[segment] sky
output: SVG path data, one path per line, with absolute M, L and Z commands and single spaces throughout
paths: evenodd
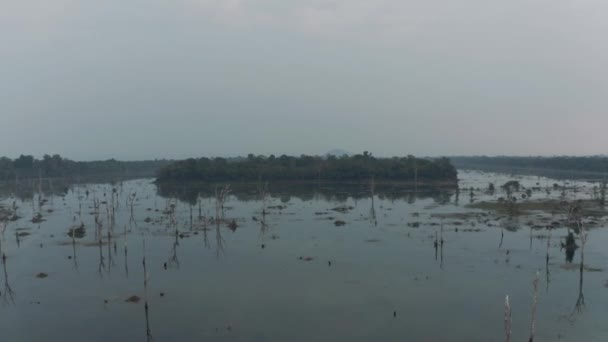
M 407 155 L 430 156 L 459 155 L 586 155 L 608 153 L 608 46 L 608 1 L 598 0 L 241 0 L 0 0 L 0 155 L 15 157 L 21 154 L 58 154 L 75 160 L 175 158 L 261 154 L 321 154 L 337 148 L 353 152 L 370 151 L 379 156 Z

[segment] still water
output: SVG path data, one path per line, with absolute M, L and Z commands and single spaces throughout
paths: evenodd
M 189 185 L 176 189 L 158 189 L 149 178 L 114 184 L 72 184 L 60 194 L 28 197 L 4 194 L 1 203 L 7 208 L 15 206 L 19 219 L 6 222 L 1 244 L 5 257 L 0 273 L 0 340 L 7 341 L 456 341 L 504 341 L 504 300 L 511 297 L 513 341 L 525 341 L 530 333 L 535 277 L 539 276 L 535 341 L 608 341 L 608 275 L 604 269 L 608 263 L 606 217 L 593 217 L 584 251 L 584 280 L 580 286 L 580 247 L 569 262 L 561 245 L 567 234 L 566 211 L 532 212 L 515 217 L 468 207 L 471 202 L 496 201 L 503 195 L 498 186 L 514 178 L 499 174 L 460 171 L 460 191 L 374 187 L 373 196 L 370 185 L 347 188 L 323 185 L 273 186 L 234 190 L 227 195 L 222 209 L 218 207 L 214 191 L 206 192 Z M 592 199 L 594 183 L 560 181 L 530 176 L 516 178 L 526 188 L 535 188 L 532 197 L 523 201 Z M 557 221 L 553 230 L 529 228 Z M 497 185 L 495 194 L 486 193 L 489 181 Z M 146 260 L 147 287 L 142 261 Z M 31 219 L 40 212 L 42 222 Z

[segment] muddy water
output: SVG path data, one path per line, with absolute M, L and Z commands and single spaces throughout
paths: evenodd
M 6 207 L 16 206 L 20 219 L 7 222 L 2 239 L 2 253 L 7 255 L 0 272 L 0 335 L 2 341 L 255 341 L 504 341 L 504 300 L 507 293 L 511 299 L 513 340 L 528 340 L 533 300 L 533 281 L 539 273 L 536 341 L 607 341 L 608 284 L 608 237 L 604 217 L 585 218 L 590 224 L 584 253 L 585 263 L 581 288 L 579 266 L 582 248 L 576 249 L 570 263 L 560 245 L 567 234 L 564 212 L 534 212 L 511 218 L 495 212 L 469 208 L 470 202 L 495 201 L 503 195 L 498 186 L 514 178 L 492 173 L 460 172 L 460 191 L 413 193 L 409 190 L 375 191 L 373 199 L 365 188 L 345 191 L 332 187 L 303 193 L 268 186 L 269 196 L 263 202 L 255 190 L 227 195 L 220 224 L 216 224 L 216 198 L 160 194 L 156 186 L 146 179 L 114 184 L 73 184 L 64 195 L 43 195 L 44 202 L 5 195 L 2 202 Z M 520 183 L 527 188 L 538 187 L 527 201 L 591 199 L 594 195 L 592 183 L 555 181 L 536 177 L 519 177 Z M 547 248 L 548 230 L 529 227 L 557 221 Z M 494 195 L 484 192 L 490 181 L 498 187 Z M 146 258 L 147 285 L 144 289 L 143 254 Z M 32 218 L 40 212 L 42 222 L 32 223 Z M 568 187 L 565 192 L 552 184 Z

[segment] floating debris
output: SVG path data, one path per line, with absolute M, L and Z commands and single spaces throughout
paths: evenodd
M 74 228 L 70 228 L 67 234 L 68 236 L 72 238 L 76 238 L 80 239 L 82 238 L 86 235 L 86 231 L 83 223 L 79 226 Z
M 344 206 L 339 206 L 331 209 L 331 210 L 342 213 L 345 213 L 355 208 L 351 206 L 342 205 Z
M 314 257 L 308 256 L 302 257 L 304 256 L 300 256 L 298 259 L 303 261 L 307 261 L 308 262 L 314 260 Z
M 36 214 L 32 219 L 31 222 L 34 223 L 40 223 L 44 221 L 44 220 L 41 214 L 40 213 Z
M 47 278 L 48 276 L 48 274 L 43 272 L 41 272 L 35 275 L 37 276 L 34 277 L 41 279 Z
M 124 301 L 130 303 L 135 303 L 135 304 L 140 302 L 141 298 L 139 296 L 135 295 L 129 297 Z
M 28 232 L 32 229 L 31 228 L 27 228 L 23 227 L 21 228 L 17 228 L 15 229 L 15 233 L 17 237 L 22 237 L 31 235 L 32 234 Z

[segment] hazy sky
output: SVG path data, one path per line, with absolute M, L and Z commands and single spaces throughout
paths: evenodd
M 0 155 L 58 153 L 74 159 L 132 159 L 256 153 L 319 154 L 338 147 L 353 152 L 368 150 L 378 155 L 529 154 L 596 154 L 608 152 L 608 1 L 602 0 L 235 0 L 0 0 Z

